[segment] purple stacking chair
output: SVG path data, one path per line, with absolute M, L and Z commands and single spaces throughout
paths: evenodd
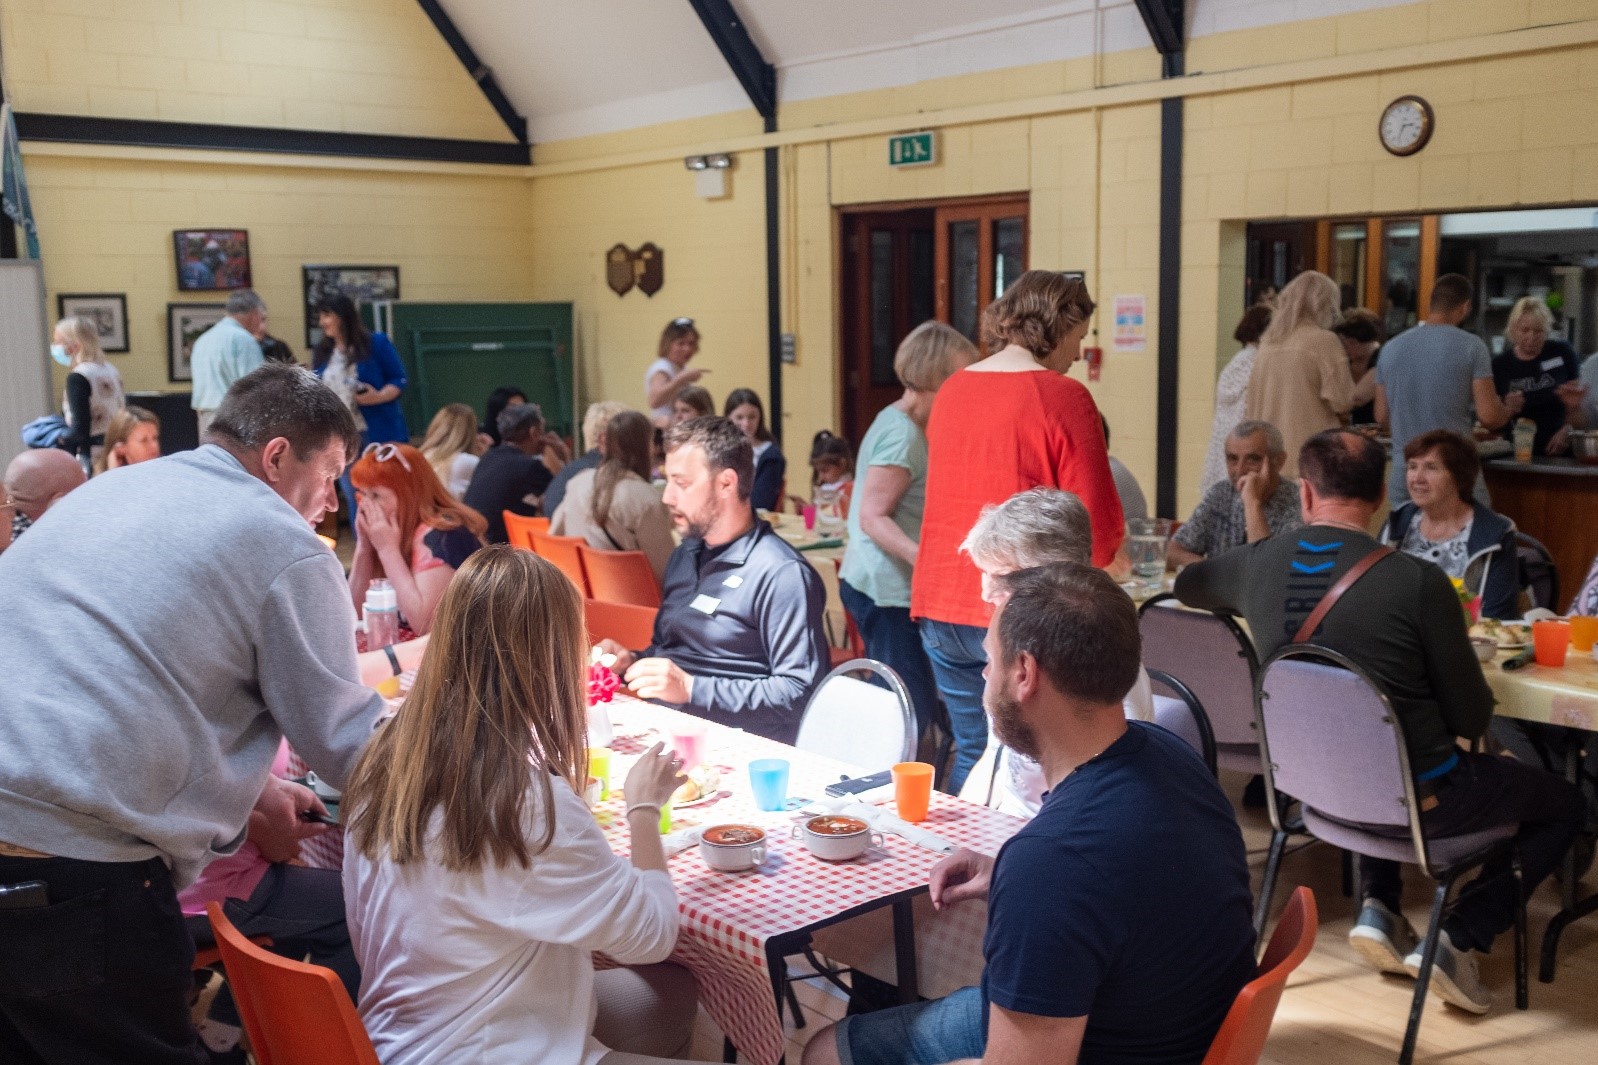
M 1423 829 L 1402 727 L 1385 694 L 1364 671 L 1340 653 L 1312 645 L 1288 645 L 1269 658 L 1261 669 L 1257 705 L 1269 810 L 1274 831 L 1256 909 L 1256 931 L 1263 930 L 1286 842 L 1298 827 L 1286 828 L 1276 800 L 1279 789 L 1294 795 L 1302 804 L 1303 832 L 1352 853 L 1417 865 L 1436 887 L 1400 1063 L 1411 1065 L 1447 899 L 1461 874 L 1500 858 L 1509 858 L 1518 883 L 1521 873 L 1513 825 L 1455 836 L 1428 837 Z M 1527 1009 L 1526 909 L 1520 891 L 1515 921 L 1516 1006 Z
M 1217 775 L 1216 748 L 1212 729 L 1202 704 L 1189 687 L 1169 674 L 1157 669 L 1148 669 L 1148 673 L 1153 691 L 1154 723 L 1170 731 L 1186 742 L 1201 758 L 1212 775 Z
M 1252 642 L 1233 619 L 1210 612 L 1183 608 L 1171 595 L 1161 595 L 1147 601 L 1139 611 L 1143 664 L 1150 670 L 1158 670 L 1182 682 L 1195 695 L 1208 718 L 1215 750 L 1215 764 L 1222 768 L 1256 775 L 1262 770 L 1254 708 L 1254 693 L 1259 664 Z

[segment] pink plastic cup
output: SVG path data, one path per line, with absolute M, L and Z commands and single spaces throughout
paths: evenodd
M 707 754 L 708 736 L 706 728 L 701 725 L 685 724 L 670 731 L 668 738 L 668 745 L 683 762 L 682 768 L 685 773 L 696 766 L 703 764 Z
M 814 531 L 817 520 L 817 508 L 813 505 L 805 505 L 802 510 L 802 516 L 804 527 L 806 531 Z

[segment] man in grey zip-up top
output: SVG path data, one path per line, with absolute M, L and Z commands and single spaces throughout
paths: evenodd
M 62 500 L 0 559 L 0 597 L 11 614 L 0 657 L 0 1026 L 0 1061 L 204 1062 L 188 1016 L 192 946 L 175 896 L 211 859 L 238 849 L 249 821 L 293 836 L 302 814 L 321 809 L 310 791 L 268 775 L 283 735 L 318 773 L 341 786 L 378 719 L 382 700 L 358 681 L 353 612 L 339 564 L 311 529 L 335 503 L 335 481 L 357 443 L 352 418 L 334 394 L 303 369 L 272 365 L 250 373 L 228 392 L 200 449 L 109 473 Z

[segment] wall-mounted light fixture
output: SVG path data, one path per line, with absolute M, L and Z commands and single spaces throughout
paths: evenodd
M 684 158 L 685 168 L 695 174 L 695 184 L 697 195 L 710 200 L 727 196 L 727 171 L 732 167 L 733 157 L 725 152 L 712 154 L 689 156 Z

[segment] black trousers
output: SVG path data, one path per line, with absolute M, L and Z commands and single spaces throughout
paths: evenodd
M 1517 842 L 1521 857 L 1524 892 L 1528 895 L 1558 867 L 1582 823 L 1582 802 L 1578 789 L 1559 776 L 1535 766 L 1504 757 L 1460 751 L 1461 764 L 1440 783 L 1437 806 L 1421 815 L 1428 836 L 1456 835 L 1508 824 L 1518 824 Z M 1512 927 L 1516 902 L 1513 875 L 1507 862 L 1485 866 L 1479 876 L 1461 890 L 1443 926 L 1459 949 L 1489 950 L 1495 937 Z M 1359 867 L 1363 896 L 1376 899 L 1395 912 L 1400 910 L 1401 880 L 1399 863 L 1360 856 Z
M 12 1065 L 203 1065 L 206 1060 L 189 1017 L 193 951 L 167 867 L 160 858 L 134 863 L 101 863 L 62 858 L 0 857 L 0 885 L 39 880 L 47 885 L 48 905 L 29 909 L 0 909 L 0 1061 Z

